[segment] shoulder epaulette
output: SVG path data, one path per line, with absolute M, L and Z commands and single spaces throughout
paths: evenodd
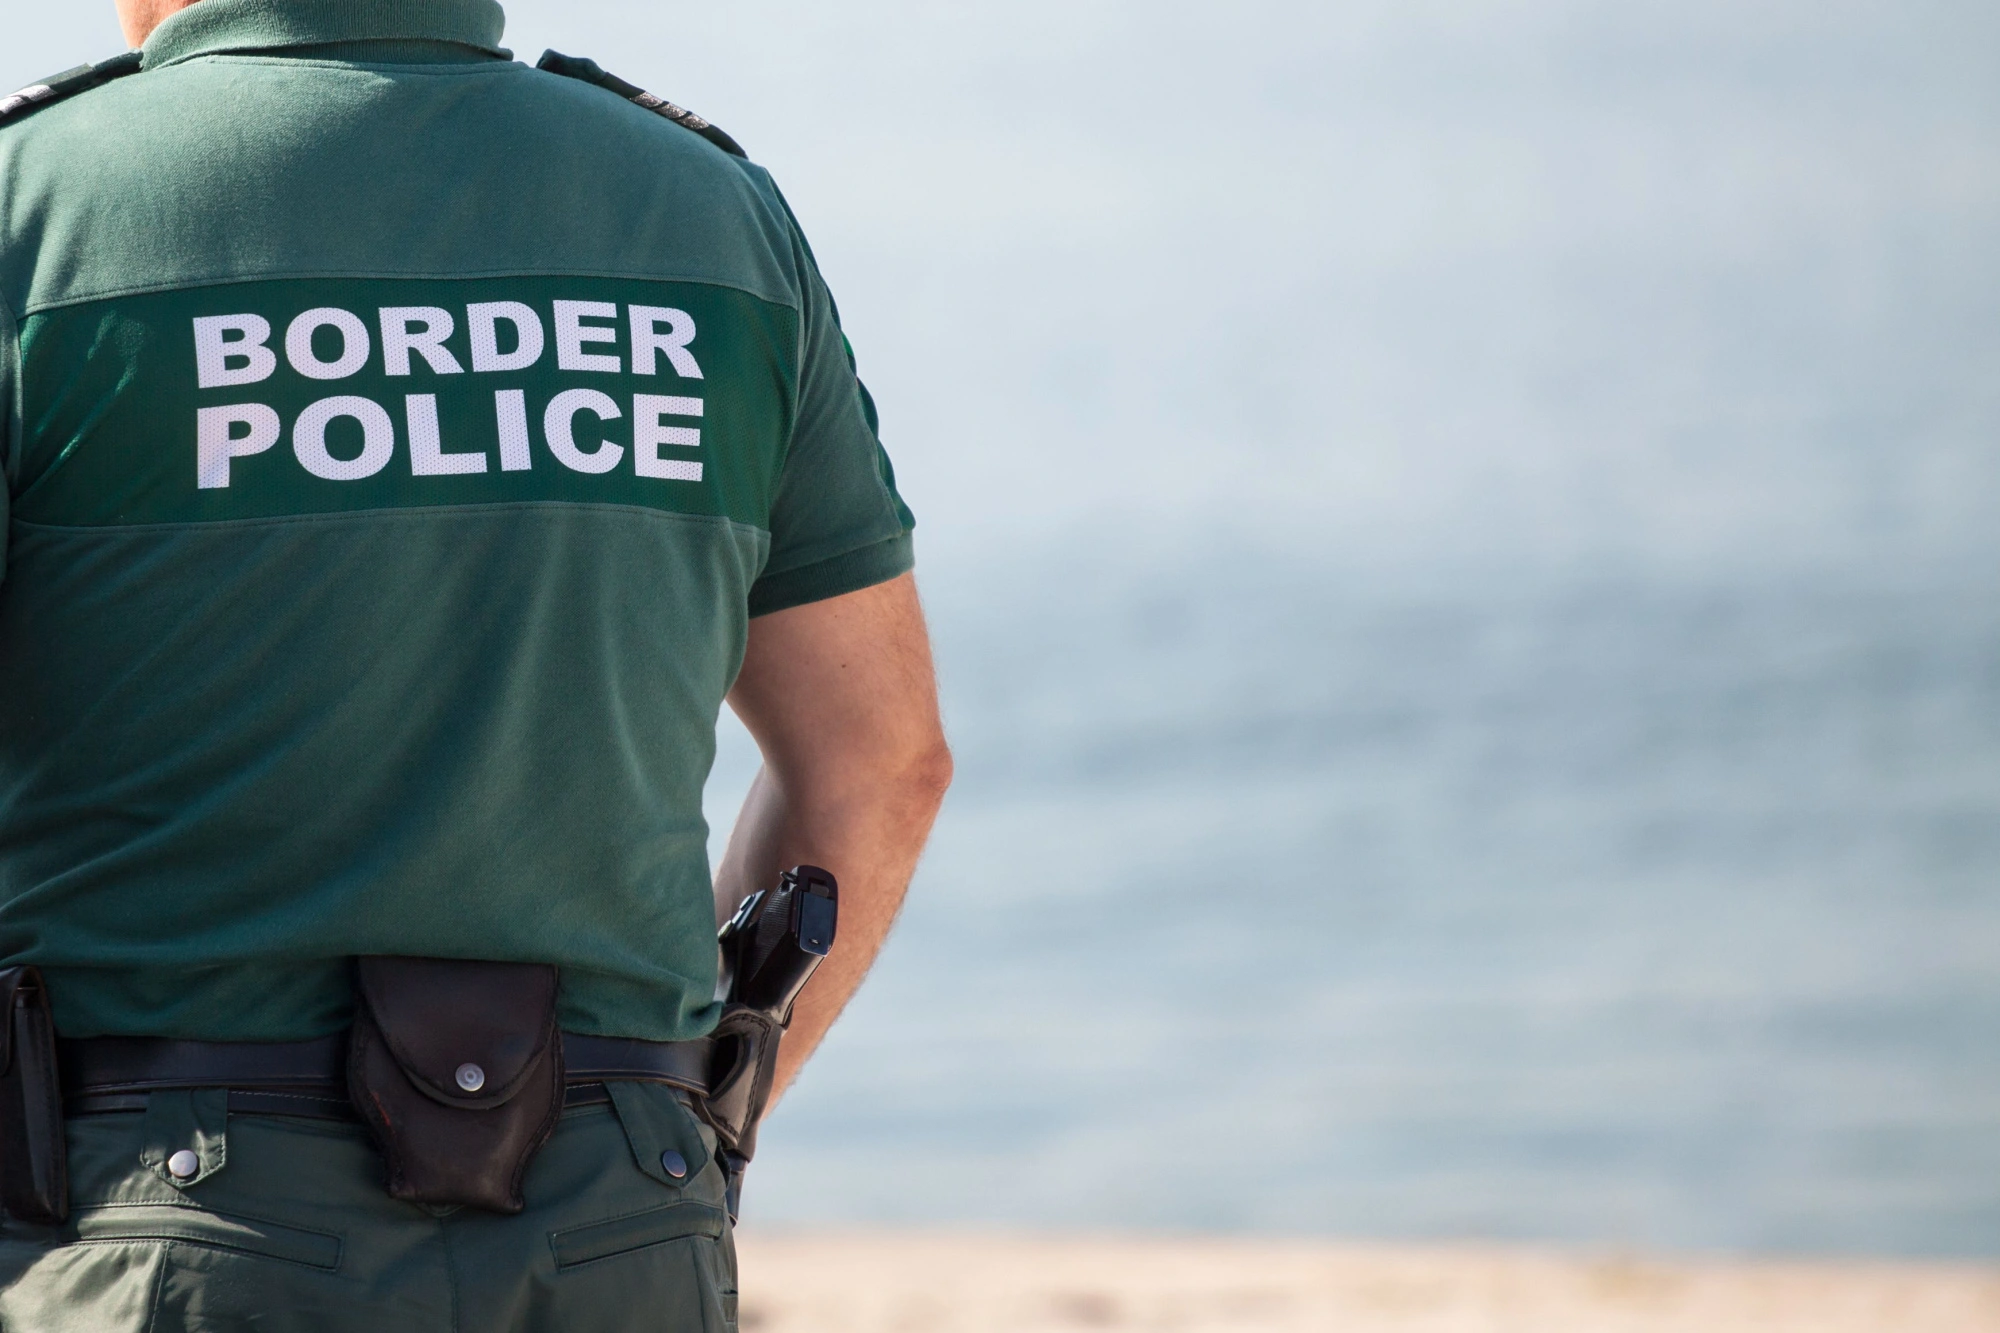
M 80 66 L 31 85 L 0 99 L 0 124 L 20 118 L 39 108 L 100 86 L 112 80 L 140 71 L 142 57 L 140 52 L 133 51 L 93 65 Z
M 747 159 L 747 154 L 731 136 L 699 115 L 637 87 L 609 73 L 592 60 L 567 56 L 549 49 L 545 52 L 535 66 L 541 70 L 595 84 L 698 134 L 730 154 Z

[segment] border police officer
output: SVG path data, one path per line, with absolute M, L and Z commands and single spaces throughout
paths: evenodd
M 512 61 L 493 0 L 120 0 L 132 54 L 48 80 L 0 103 L 0 379 L 8 514 L 0 604 L 0 1080 L 0 1325 L 9 1330 L 733 1328 L 735 1288 L 724 1162 L 742 1127 L 712 1113 L 712 1098 L 749 1056 L 718 1038 L 716 923 L 786 866 L 811 861 L 840 876 L 841 944 L 801 998 L 774 1079 L 782 1088 L 855 989 L 887 930 L 950 776 L 911 571 L 911 527 L 827 290 L 785 200 L 721 130 L 581 60 Z M 711 887 L 700 799 L 725 698 L 766 758 Z

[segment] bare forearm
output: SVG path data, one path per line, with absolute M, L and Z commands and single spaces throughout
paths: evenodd
M 804 862 L 833 871 L 840 884 L 840 915 L 836 947 L 801 995 L 781 1050 L 774 1099 L 788 1085 L 859 986 L 872 965 L 896 917 L 949 778 L 949 759 L 941 749 L 893 772 L 828 773 L 781 780 L 768 766 L 757 774 L 716 875 L 717 917 L 724 920 L 747 893 L 772 886 L 781 871 Z
M 776 1090 L 785 1088 L 862 982 L 892 925 L 951 776 L 951 761 L 939 717 L 928 641 L 912 577 L 907 574 L 881 585 L 755 619 L 731 702 L 765 756 L 716 876 L 719 922 L 751 891 L 771 887 L 780 872 L 800 863 L 819 865 L 835 875 L 841 888 L 836 947 L 801 996 L 779 1058 Z

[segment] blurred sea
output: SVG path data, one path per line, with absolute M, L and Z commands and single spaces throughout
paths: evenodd
M 1989 571 L 1942 571 L 1916 583 L 1864 577 L 1729 582 L 1586 578 L 1555 584 L 1371 589 L 1280 578 L 1256 566 L 1169 570 L 1124 589 L 1046 595 L 938 624 L 963 775 L 883 966 L 773 1125 L 748 1194 L 757 1220 L 1005 1221 L 1422 1237 L 1493 1236 L 1751 1250 L 1990 1256 L 2000 1252 L 2000 900 L 2000 616 Z M 749 771 L 740 732 L 717 787 Z
M 1967 2 L 1589 4 L 1588 0 L 1252 0 L 1229 15 L 1174 0 L 934 8 L 875 0 L 841 16 L 770 2 L 704 30 L 701 51 L 795 29 L 753 75 L 680 61 L 688 103 L 789 155 L 775 164 L 829 268 L 913 507 L 961 777 L 882 968 L 773 1124 L 747 1196 L 757 1222 L 966 1221 L 1415 1237 L 1505 1237 L 1736 1251 L 2000 1256 L 2000 132 L 2000 10 Z M 820 89 L 837 114 L 757 123 L 790 81 Z M 717 823 L 750 770 L 739 736 L 717 772 Z

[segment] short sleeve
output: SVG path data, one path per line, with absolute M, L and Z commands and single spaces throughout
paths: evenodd
M 771 510 L 769 558 L 749 594 L 749 612 L 753 617 L 862 589 L 895 578 L 913 567 L 913 516 L 898 494 L 890 461 L 880 442 L 875 404 L 857 377 L 854 355 L 841 329 L 837 310 L 799 228 L 786 210 L 802 278 L 797 413 Z

